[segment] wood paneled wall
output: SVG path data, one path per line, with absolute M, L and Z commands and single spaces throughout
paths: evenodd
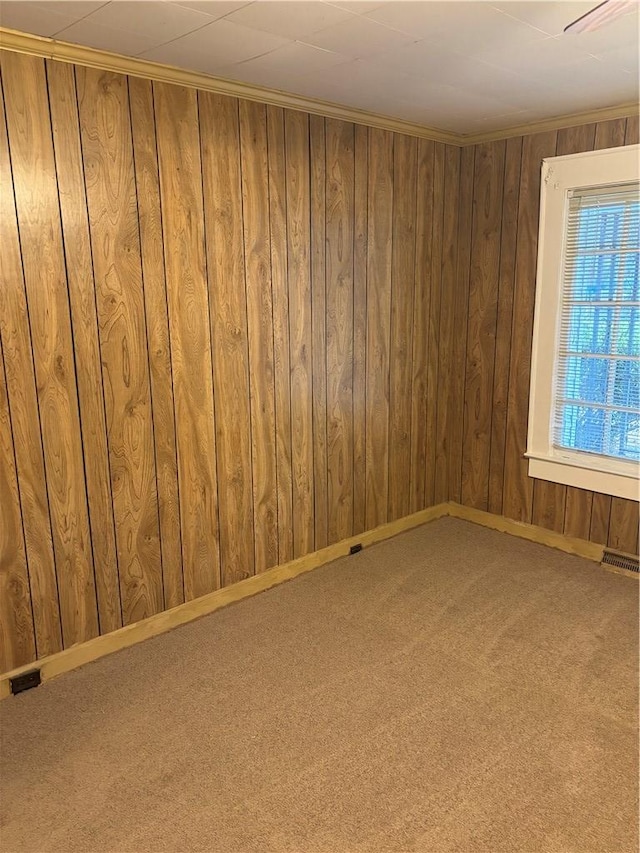
M 462 452 L 459 456 L 460 434 L 452 431 L 450 498 L 463 504 L 634 553 L 638 553 L 638 502 L 528 478 L 528 463 L 525 458 L 535 286 L 541 162 L 545 157 L 638 143 L 638 117 L 564 129 L 463 148 L 459 222 L 457 300 L 461 303 L 459 328 L 467 358 L 460 357 L 460 342 L 450 350 L 451 368 L 464 384 L 455 393 L 462 426 Z
M 0 672 L 117 628 L 449 497 L 449 435 L 461 418 L 459 328 L 466 307 L 456 293 L 459 188 L 470 176 L 457 148 L 274 107 L 2 51 L 0 355 Z M 455 452 L 463 452 L 459 429 Z
M 460 149 L 290 110 L 2 51 L 0 131 L 0 672 L 161 611 L 373 527 L 449 499 L 629 551 L 637 551 L 637 503 L 529 479 L 524 458 L 534 297 L 540 166 L 542 157 L 637 141 L 637 119 L 615 121 Z

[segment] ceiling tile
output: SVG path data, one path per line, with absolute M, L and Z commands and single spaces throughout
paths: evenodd
M 365 17 L 351 16 L 349 19 L 322 30 L 310 36 L 305 40 L 316 46 L 324 48 L 355 58 L 365 58 L 380 52 L 387 51 L 405 44 L 411 43 L 415 38 L 388 28 Z
M 494 2 L 494 7 L 510 17 L 535 26 L 550 35 L 560 35 L 563 31 L 564 27 L 589 11 L 597 4 L 597 0 L 583 0 L 579 3 L 572 0 L 563 0 L 559 2 L 555 0 L 544 0 L 540 2 L 532 0 L 502 0 L 502 2 Z
M 507 41 L 502 45 L 491 50 L 482 49 L 470 55 L 476 59 L 496 67 L 503 68 L 535 79 L 542 78 L 547 78 L 557 70 L 582 61 L 590 55 L 581 51 L 562 40 L 548 37 L 527 45 L 513 45 Z
M 41 5 L 35 3 L 17 2 L 0 2 L 0 26 L 31 33 L 42 36 L 51 36 L 74 23 L 80 16 L 55 10 L 53 3 L 49 4 L 45 3 Z
M 172 0 L 173 5 L 189 8 L 208 15 L 213 20 L 217 20 L 245 6 L 249 5 L 249 0 L 242 2 L 238 0 Z
M 165 45 L 156 47 L 143 53 L 146 58 L 210 73 L 214 73 L 220 68 L 270 52 L 289 43 L 286 39 L 246 27 L 221 19 L 192 33 Z
M 345 63 L 349 60 L 341 55 L 298 42 L 293 42 L 272 52 L 250 60 L 220 68 L 218 73 L 222 77 L 250 82 L 260 80 L 261 84 L 272 88 L 287 89 L 296 93 L 295 82 L 304 68 L 304 75 L 324 73 L 328 68 Z
M 294 39 L 299 39 L 335 24 L 353 18 L 349 12 L 322 2 L 297 2 L 270 0 L 270 2 L 255 2 L 228 16 L 227 20 L 260 30 Z
M 344 0 L 344 3 L 339 0 L 333 0 L 327 4 L 333 6 L 347 10 L 355 14 L 361 15 L 380 7 L 385 4 L 378 2 L 367 2 L 367 0 Z
M 606 64 L 624 70 L 637 76 L 640 76 L 640 54 L 636 46 L 631 45 L 627 47 L 615 49 L 597 55 L 597 58 Z
M 143 35 L 156 44 L 168 42 L 213 22 L 209 16 L 195 10 L 175 5 L 171 3 L 148 0 L 144 2 L 129 2 L 129 0 L 118 0 L 109 3 L 90 15 L 86 20 L 90 23 Z
M 55 34 L 61 40 L 127 55 L 135 56 L 157 44 L 157 39 L 147 37 L 141 34 L 111 27 L 102 26 L 93 22 L 89 16 Z
M 480 44 L 486 51 L 508 39 L 514 44 L 526 43 L 543 37 L 541 31 L 525 23 L 507 17 L 487 3 L 479 2 L 407 2 L 403 0 L 396 0 L 368 13 L 367 17 L 411 35 L 415 38 L 430 39 L 442 47 L 463 52 L 476 48 Z

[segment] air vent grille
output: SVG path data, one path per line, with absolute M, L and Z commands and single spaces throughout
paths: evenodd
M 602 564 L 613 566 L 617 568 L 637 574 L 640 573 L 640 561 L 638 557 L 634 557 L 618 553 L 605 549 L 603 555 Z

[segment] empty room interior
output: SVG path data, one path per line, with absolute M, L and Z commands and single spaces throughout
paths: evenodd
M 640 443 L 640 256 L 639 3 L 626 0 L 538 0 L 290 2 L 225 0 L 1 0 L 0 22 L 0 851 L 20 853 L 638 853 L 638 555 Z

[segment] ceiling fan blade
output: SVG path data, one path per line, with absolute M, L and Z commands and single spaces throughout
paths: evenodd
M 637 4 L 637 0 L 605 0 L 564 28 L 564 32 L 576 34 L 578 33 L 594 31 L 610 23 L 619 17 L 631 11 Z

